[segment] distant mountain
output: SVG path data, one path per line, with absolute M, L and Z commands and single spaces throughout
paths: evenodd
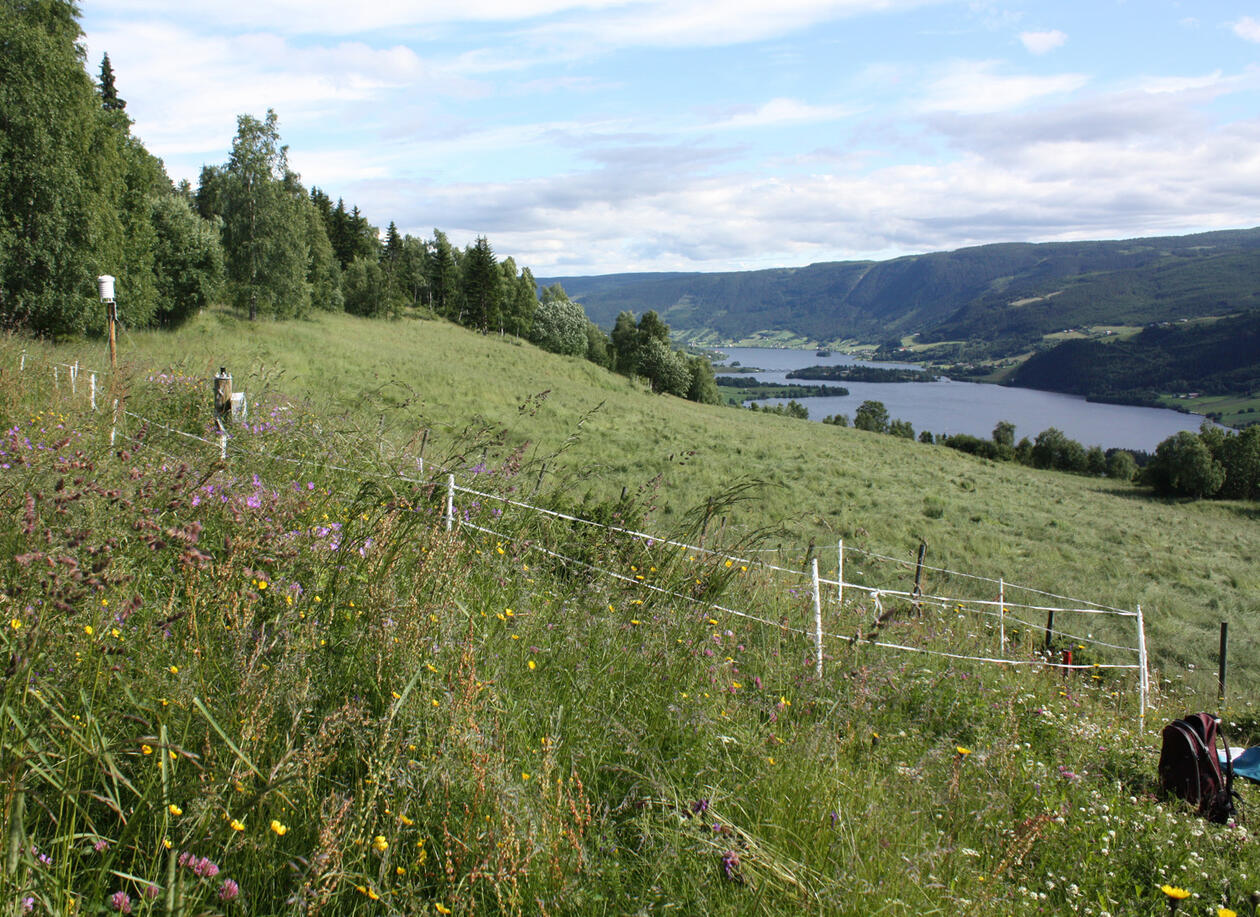
M 739 340 L 758 332 L 787 332 L 815 341 L 828 342 L 851 338 L 877 343 L 916 333 L 922 342 L 966 341 L 981 345 L 982 356 L 1014 354 L 1040 344 L 1043 335 L 1084 325 L 1140 325 L 1204 316 L 1233 314 L 1260 307 L 1260 228 L 1172 237 L 1093 242 L 996 244 L 875 262 L 835 262 L 746 272 L 625 274 L 544 278 L 541 285 L 559 282 L 597 323 L 610 328 L 618 312 L 656 310 L 678 335 L 690 339 Z
M 1158 404 L 1157 392 L 1212 394 L 1260 391 L 1260 309 L 1239 316 L 1199 325 L 1177 323 L 1148 329 L 1130 339 L 1107 342 L 1092 340 L 1069 340 L 1050 350 L 1032 356 L 1016 370 L 1010 381 L 1019 386 L 1084 395 L 1103 401 Z

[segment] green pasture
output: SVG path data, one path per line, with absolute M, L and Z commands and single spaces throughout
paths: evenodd
M 341 316 L 257 326 L 214 311 L 172 335 L 126 335 L 118 376 L 98 379 L 98 410 L 87 406 L 89 373 L 104 363 L 101 347 L 0 340 L 0 416 L 6 428 L 0 474 L 0 651 L 9 668 L 0 696 L 4 913 L 267 914 L 1012 914 L 1153 915 L 1169 911 L 1161 886 L 1186 888 L 1201 914 L 1222 906 L 1247 914 L 1260 863 L 1247 826 L 1209 826 L 1156 788 L 1157 726 L 1191 708 L 1211 707 L 1214 621 L 1233 622 L 1234 679 L 1224 728 L 1237 744 L 1260 743 L 1260 719 L 1249 696 L 1255 507 L 1155 501 L 1129 487 L 990 463 L 890 437 L 660 397 L 584 363 L 432 321 L 369 322 Z M 1007 652 L 1032 666 L 997 666 L 828 638 L 822 679 L 816 676 L 809 586 L 756 560 L 802 569 L 811 555 L 834 576 L 834 542 L 910 562 L 922 536 L 930 564 L 1145 611 L 1157 671 L 1143 722 L 1131 673 L 1101 668 L 1070 674 L 1038 662 L 1041 627 L 1006 623 Z M 875 639 L 940 652 L 993 653 L 999 626 L 964 600 L 991 598 L 994 584 L 928 571 L 922 585 L 963 599 L 887 617 Z M 224 462 L 209 430 L 209 376 L 224 365 L 251 400 L 250 430 L 236 428 Z M 517 510 L 499 498 L 530 501 L 751 558 L 747 563 Z M 911 569 L 853 553 L 844 579 L 887 589 L 907 588 Z M 841 635 L 870 629 L 871 603 L 853 589 L 842 608 L 826 603 L 826 626 Z M 458 495 L 455 531 L 444 526 L 445 473 L 445 465 L 488 496 Z M 73 393 L 64 366 L 53 379 L 50 360 L 83 363 Z M 1076 648 L 1080 662 L 1107 661 L 1104 650 Z

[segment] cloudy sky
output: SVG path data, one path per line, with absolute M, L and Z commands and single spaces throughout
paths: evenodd
M 366 0 L 80 0 L 91 73 L 107 51 L 137 133 L 175 177 L 195 181 L 203 164 L 225 162 L 238 114 L 277 111 L 292 165 L 306 182 L 359 207 L 372 222 L 426 237 L 438 226 L 460 245 L 486 234 L 497 252 L 546 275 L 656 270 L 731 270 L 899 255 L 996 241 L 1119 238 L 1260 225 L 1260 0 L 773 0 Z

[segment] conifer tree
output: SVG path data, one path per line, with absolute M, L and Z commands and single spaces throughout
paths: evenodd
M 126 107 L 126 102 L 119 97 L 116 89 L 114 72 L 111 65 L 108 53 L 104 53 L 102 60 L 99 75 L 99 91 L 104 109 L 108 111 L 123 111 Z

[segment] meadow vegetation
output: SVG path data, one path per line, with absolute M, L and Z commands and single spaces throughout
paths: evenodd
M 510 913 L 1153 914 L 1168 909 L 1160 885 L 1188 888 L 1198 914 L 1221 905 L 1251 914 L 1260 861 L 1247 826 L 1211 827 L 1155 792 L 1156 726 L 1215 701 L 1198 673 L 1211 667 L 1216 620 L 1231 619 L 1236 682 L 1254 680 L 1255 505 L 1155 500 L 1128 485 L 1011 466 L 861 431 L 682 401 L 573 357 L 415 317 L 387 324 L 331 313 L 306 322 L 252 324 L 213 310 L 174 333 L 124 336 L 124 366 L 101 385 L 96 412 L 50 361 L 100 363 L 96 346 L 0 341 L 0 583 L 4 867 L 0 895 L 12 912 L 330 914 Z M 933 564 L 1126 608 L 1143 605 L 1155 667 L 1147 723 L 1139 723 L 1133 678 L 1106 668 L 1067 677 L 1051 666 L 995 667 L 830 640 L 821 680 L 815 675 L 808 588 L 725 554 L 802 569 L 812 555 L 834 576 L 835 541 L 910 560 L 921 536 Z M 927 584 L 964 600 L 890 621 L 886 638 L 932 648 L 990 649 L 995 625 L 965 608 L 965 595 L 990 600 L 989 584 L 929 571 Z M 210 433 L 209 376 L 222 365 L 249 396 L 251 415 L 221 461 Z M 713 555 L 520 511 L 495 497 L 509 497 L 723 551 Z M 1231 699 L 1224 731 L 1242 745 L 1260 741 L 1253 704 Z M 828 630 L 849 634 L 870 618 L 859 593 L 826 613 Z M 906 588 L 905 570 L 871 563 L 846 568 L 846 580 Z M 452 532 L 443 523 L 447 468 L 485 497 L 461 496 Z M 1036 659 L 1040 632 L 1008 632 L 1014 653 Z

